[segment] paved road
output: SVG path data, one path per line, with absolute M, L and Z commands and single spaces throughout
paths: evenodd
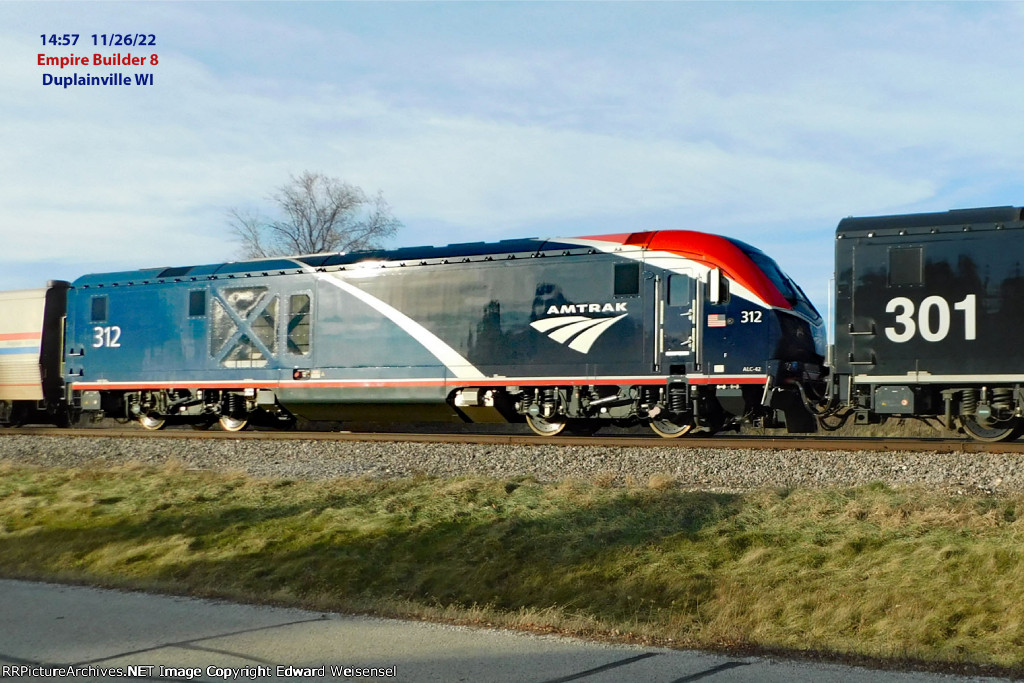
M 857 668 L 755 658 L 739 658 L 645 647 L 615 646 L 572 639 L 277 608 L 47 584 L 0 580 L 0 680 L 32 680 L 68 678 L 53 668 L 72 667 L 87 674 L 70 680 L 108 681 L 125 674 L 152 681 L 291 679 L 295 680 L 464 681 L 479 683 L 559 683 L 563 682 L 610 683 L 623 681 L 735 683 L 815 682 L 820 683 L 956 683 L 985 680 L 915 673 L 878 672 Z

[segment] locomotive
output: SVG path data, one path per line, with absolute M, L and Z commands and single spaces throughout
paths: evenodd
M 592 433 L 604 425 L 646 424 L 662 437 L 715 432 L 747 422 L 805 433 L 817 428 L 813 411 L 827 396 L 824 321 L 800 288 L 764 252 L 737 240 L 699 232 L 670 230 L 557 239 L 526 239 L 306 256 L 86 275 L 71 283 L 52 281 L 46 289 L 0 296 L 0 422 L 18 424 L 43 418 L 65 425 L 86 416 L 114 416 L 156 430 L 171 422 L 236 431 L 256 422 L 287 426 L 300 418 L 329 421 L 450 420 L 469 422 L 525 422 L 536 434 Z
M 951 430 L 961 430 L 976 440 L 995 441 L 1017 438 L 1024 428 L 1024 351 L 1018 343 L 1024 330 L 1024 209 L 1009 206 L 930 213 L 843 219 L 836 229 L 835 342 L 822 425 L 834 429 L 851 416 L 861 425 L 898 417 L 912 417 L 938 421 Z

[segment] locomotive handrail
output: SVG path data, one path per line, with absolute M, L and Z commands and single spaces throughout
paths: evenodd
M 848 334 L 852 336 L 873 336 L 877 334 L 874 322 L 871 325 L 869 331 L 855 331 L 854 324 L 850 323 L 848 327 Z

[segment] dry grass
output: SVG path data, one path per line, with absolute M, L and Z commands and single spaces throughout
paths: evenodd
M 6 576 L 80 581 L 345 610 L 355 610 L 590 634 L 620 634 L 683 646 L 813 649 L 877 657 L 1024 667 L 1024 623 L 1018 607 L 1024 600 L 1024 498 L 949 497 L 923 490 L 893 490 L 877 485 L 845 490 L 762 491 L 743 495 L 683 491 L 667 475 L 630 488 L 609 487 L 604 480 L 543 485 L 531 480 L 452 479 L 296 481 L 256 480 L 244 476 L 132 467 L 111 471 L 47 469 L 7 466 L 0 469 L 0 572 Z

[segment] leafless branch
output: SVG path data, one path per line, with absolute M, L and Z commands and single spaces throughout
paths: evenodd
M 402 225 L 393 215 L 381 192 L 370 199 L 361 188 L 317 172 L 306 171 L 279 188 L 271 197 L 280 208 L 282 216 L 277 219 L 269 219 L 254 213 L 235 209 L 230 212 L 229 222 L 236 238 L 241 242 L 244 256 L 250 258 L 378 248 L 388 238 L 393 236 Z

